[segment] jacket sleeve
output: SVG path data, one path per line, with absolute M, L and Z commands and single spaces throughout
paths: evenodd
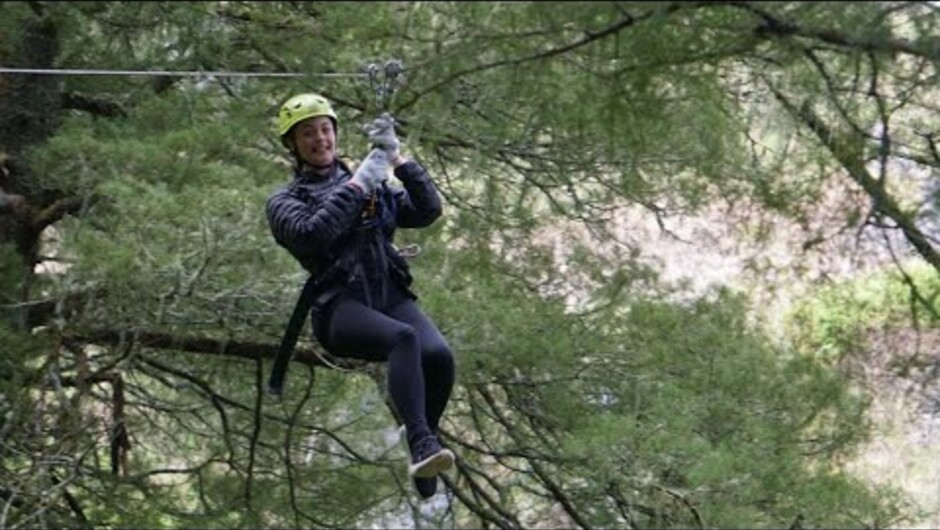
M 364 198 L 362 191 L 350 185 L 340 185 L 319 204 L 309 204 L 294 196 L 286 189 L 280 190 L 269 197 L 266 204 L 266 215 L 271 230 L 277 242 L 286 248 L 294 255 L 300 257 L 326 252 L 335 241 L 354 226 L 361 214 Z
M 428 226 L 434 222 L 442 213 L 442 205 L 440 197 L 426 170 L 415 161 L 408 161 L 394 169 L 395 176 L 403 183 L 405 190 L 399 193 L 396 199 L 398 203 L 397 225 L 406 228 L 418 228 Z

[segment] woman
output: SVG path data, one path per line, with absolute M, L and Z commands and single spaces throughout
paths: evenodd
M 388 391 L 404 423 L 412 461 L 408 471 L 423 499 L 435 494 L 438 474 L 453 465 L 454 454 L 441 446 L 435 432 L 448 401 L 455 375 L 453 354 L 441 333 L 417 306 L 408 266 L 391 243 L 397 227 L 416 228 L 428 226 L 441 215 L 441 200 L 427 172 L 420 164 L 401 156 L 393 122 L 387 114 L 375 120 L 367 130 L 373 148 L 354 174 L 336 155 L 338 119 L 329 102 L 319 94 L 301 94 L 288 99 L 279 110 L 278 125 L 282 142 L 296 160 L 293 181 L 270 196 L 266 206 L 267 218 L 276 242 L 287 249 L 314 277 L 316 288 L 312 316 L 315 339 L 332 355 L 388 363 Z M 405 188 L 394 188 L 386 183 L 390 166 Z

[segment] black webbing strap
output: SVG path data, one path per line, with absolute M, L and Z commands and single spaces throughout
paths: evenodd
M 300 333 L 313 304 L 319 282 L 315 281 L 315 277 L 311 275 L 304 284 L 284 333 L 272 370 L 268 385 L 268 391 L 273 394 L 281 396 L 283 392 L 284 379 Z

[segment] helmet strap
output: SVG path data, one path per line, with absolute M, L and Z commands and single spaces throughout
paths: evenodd
M 314 165 L 307 162 L 294 151 L 293 152 L 295 159 L 295 165 L 299 172 L 306 174 L 323 175 L 328 175 L 336 164 L 336 158 L 329 163 L 321 165 Z

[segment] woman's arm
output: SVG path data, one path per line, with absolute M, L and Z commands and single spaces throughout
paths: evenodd
M 394 174 L 404 185 L 405 191 L 398 194 L 396 198 L 398 205 L 397 223 L 399 227 L 410 228 L 416 228 L 428 226 L 442 215 L 442 202 L 433 182 L 425 169 L 418 163 L 414 161 L 407 161 L 397 165 L 394 170 Z
M 271 230 L 277 242 L 296 256 L 306 256 L 325 251 L 342 235 L 351 229 L 358 220 L 366 197 L 360 188 L 349 185 L 340 185 L 320 204 L 310 205 L 292 195 L 288 189 L 282 189 L 270 196 L 266 204 L 266 215 Z

